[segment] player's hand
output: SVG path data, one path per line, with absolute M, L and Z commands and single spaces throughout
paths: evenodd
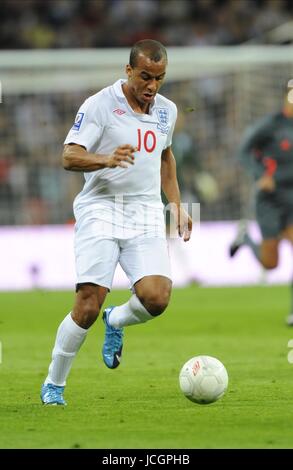
M 276 184 L 274 178 L 270 175 L 266 174 L 262 176 L 256 183 L 258 189 L 265 192 L 274 192 L 276 188 Z
M 128 168 L 129 166 L 134 164 L 134 153 L 138 150 L 137 148 L 127 144 L 126 144 L 116 148 L 115 150 L 110 156 L 107 161 L 107 166 L 110 168 L 122 167 L 123 168 Z
M 192 223 L 193 223 L 191 218 L 185 210 L 180 205 L 180 208 L 176 207 L 172 212 L 175 219 L 177 229 L 180 237 L 183 237 L 184 242 L 189 241 L 190 237 L 191 237 L 192 227 Z

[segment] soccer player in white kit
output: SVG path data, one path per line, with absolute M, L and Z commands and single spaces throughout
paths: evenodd
M 66 170 L 85 172 L 85 186 L 74 200 L 75 228 L 75 253 L 77 277 L 75 306 L 61 323 L 58 329 L 48 374 L 41 390 L 41 399 L 44 404 L 57 405 L 66 405 L 63 395 L 65 384 L 74 358 L 85 339 L 89 327 L 95 322 L 111 285 L 118 261 L 130 280 L 132 294 L 128 302 L 122 305 L 104 309 L 105 336 L 102 354 L 106 366 L 113 369 L 120 365 L 123 342 L 123 327 L 149 321 L 162 313 L 168 305 L 172 285 L 161 194 L 161 187 L 172 206 L 179 234 L 187 242 L 191 236 L 192 221 L 181 205 L 176 173 L 176 163 L 171 148 L 172 135 L 176 120 L 177 112 L 175 104 L 158 93 L 165 76 L 167 64 L 167 54 L 163 44 L 153 40 L 141 40 L 131 48 L 129 63 L 126 67 L 127 80 L 120 80 L 87 99 L 79 109 L 75 121 L 64 142 L 63 165 Z

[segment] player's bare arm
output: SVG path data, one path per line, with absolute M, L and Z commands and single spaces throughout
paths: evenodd
M 173 210 L 172 211 L 173 215 L 175 218 L 178 231 L 179 235 L 182 236 L 184 241 L 188 241 L 190 238 L 192 230 L 192 219 L 186 212 L 181 205 L 180 192 L 177 179 L 176 166 L 176 161 L 170 146 L 162 152 L 161 173 L 161 181 L 162 189 L 169 203 L 172 203 Z
M 105 168 L 114 168 L 119 167 L 126 168 L 130 165 L 134 165 L 134 154 L 137 149 L 132 146 L 127 144 L 117 147 L 111 155 L 105 155 L 90 153 L 82 146 L 77 144 L 65 144 L 62 159 L 64 169 L 72 171 L 76 171 L 89 172 L 99 170 Z

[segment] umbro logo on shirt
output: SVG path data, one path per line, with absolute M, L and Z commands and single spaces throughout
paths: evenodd
M 122 115 L 126 113 L 126 111 L 124 111 L 121 109 L 118 108 L 114 110 L 113 109 L 113 113 L 116 113 L 118 115 Z

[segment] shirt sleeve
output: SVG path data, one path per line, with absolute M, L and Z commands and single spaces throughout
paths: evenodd
M 165 149 L 171 146 L 172 142 L 172 138 L 176 122 L 177 118 L 177 108 L 175 104 L 173 102 L 174 109 L 173 107 L 170 111 L 171 115 L 171 120 L 170 118 L 171 123 L 169 131 L 167 135 L 166 143 L 164 149 Z
M 264 151 L 271 140 L 274 130 L 273 118 L 269 117 L 259 121 L 254 125 L 248 128 L 240 145 L 237 157 L 240 162 L 255 179 L 259 178 L 266 172 L 267 168 L 264 157 Z
M 63 144 L 68 144 L 72 143 L 80 145 L 85 147 L 87 151 L 94 151 L 100 139 L 103 132 L 104 127 L 102 121 L 101 112 L 99 108 L 97 100 L 95 100 L 91 97 L 86 100 L 81 106 L 78 111 L 73 125 L 68 134 Z

